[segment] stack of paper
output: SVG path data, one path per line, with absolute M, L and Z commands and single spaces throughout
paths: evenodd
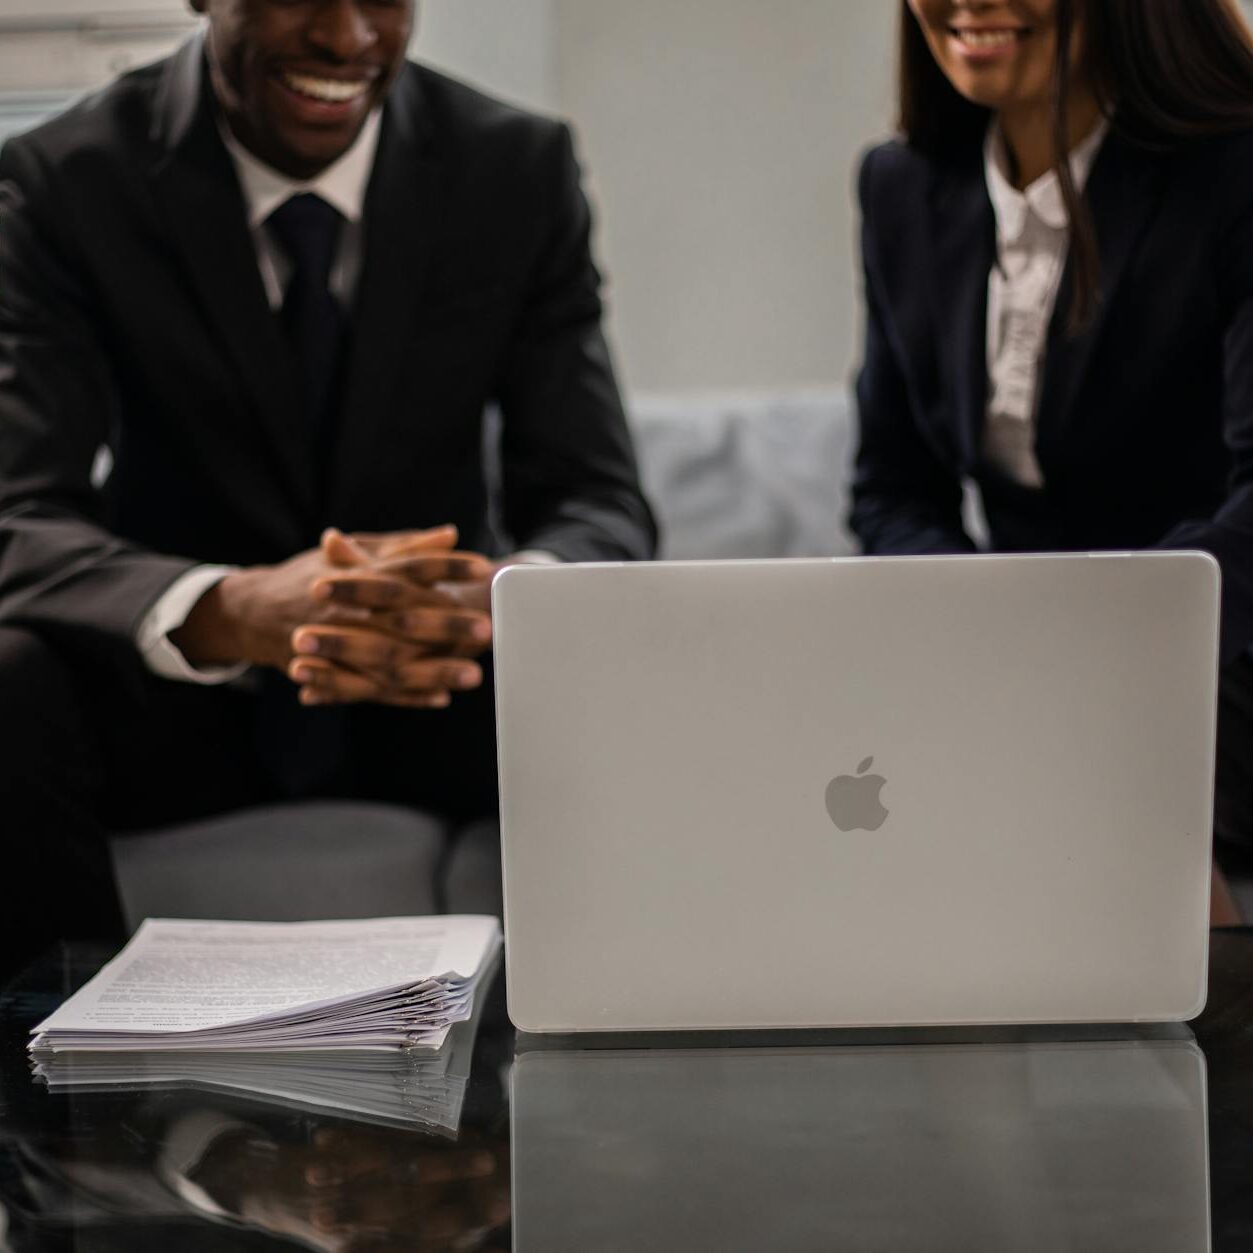
M 290 1051 L 359 1049 L 440 1048 L 452 1024 L 471 1017 L 477 985 L 500 945 L 499 925 L 494 917 L 451 916 L 298 923 L 253 923 L 147 920 L 119 956 L 32 1031 L 31 1050 L 40 1053 L 135 1050 L 204 1052 L 231 1049 Z
M 386 1125 L 416 1126 L 456 1136 L 471 1069 L 480 999 L 473 1018 L 452 1025 L 445 1046 L 440 1051 L 357 1049 L 290 1052 L 202 1051 L 53 1052 L 43 1048 L 33 1049 L 34 1075 L 54 1092 L 119 1092 L 157 1090 L 187 1090 L 243 1094 L 260 1104 L 340 1115 Z

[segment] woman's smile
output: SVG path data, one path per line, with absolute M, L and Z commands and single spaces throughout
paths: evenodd
M 1032 32 L 1031 27 L 1002 25 L 990 26 L 971 24 L 955 25 L 948 27 L 950 42 L 956 54 L 973 63 L 993 61 L 1016 55 L 1022 43 L 1030 37 Z

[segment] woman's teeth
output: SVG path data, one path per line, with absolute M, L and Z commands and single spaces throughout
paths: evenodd
M 349 81 L 326 79 L 286 72 L 282 76 L 284 84 L 290 89 L 300 94 L 325 103 L 343 103 L 359 98 L 365 94 L 369 85 L 367 81 Z
M 957 29 L 952 32 L 957 39 L 971 48 L 980 49 L 988 49 L 1008 46 L 1014 43 L 1019 37 L 1019 32 L 1015 30 L 982 31 Z

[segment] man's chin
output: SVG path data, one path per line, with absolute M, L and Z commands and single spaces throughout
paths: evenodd
M 297 179 L 311 178 L 346 154 L 351 148 L 360 134 L 364 123 L 363 119 L 350 127 L 321 128 L 317 129 L 303 127 L 296 131 L 286 130 L 274 133 L 266 147 L 266 152 L 256 154 L 281 173 Z
M 358 138 L 374 104 L 373 94 L 356 100 L 335 104 L 314 100 L 292 91 L 276 81 L 270 80 L 266 96 L 264 112 L 268 116 L 264 128 L 266 153 L 264 158 L 282 172 L 298 177 L 308 177 L 343 156 Z

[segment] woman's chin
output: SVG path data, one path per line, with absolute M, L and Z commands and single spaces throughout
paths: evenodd
M 950 80 L 961 95 L 973 103 L 993 111 L 999 111 L 1012 105 L 1022 94 L 1012 76 L 1004 73 L 1001 67 L 990 67 L 984 71 L 974 71 L 962 66 L 961 71 L 950 75 Z

